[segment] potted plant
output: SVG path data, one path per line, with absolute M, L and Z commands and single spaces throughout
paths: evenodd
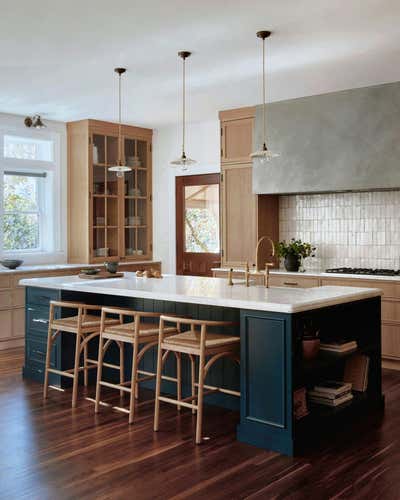
M 304 360 L 312 360 L 318 355 L 320 347 L 319 329 L 315 328 L 311 325 L 306 326 L 305 324 L 302 339 L 302 352 Z
M 300 239 L 291 238 L 290 242 L 283 241 L 278 243 L 277 248 L 277 252 L 278 256 L 284 259 L 284 265 L 286 270 L 292 272 L 298 272 L 301 262 L 302 258 L 310 257 L 314 257 L 316 248 L 309 243 L 302 242 Z

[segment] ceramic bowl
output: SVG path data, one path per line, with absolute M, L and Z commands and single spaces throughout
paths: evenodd
M 23 262 L 23 260 L 15 259 L 4 259 L 0 261 L 0 263 L 1 265 L 9 269 L 15 269 L 20 266 Z
M 100 269 L 94 268 L 85 268 L 80 270 L 81 274 L 91 275 L 95 275 L 99 273 L 100 271 Z

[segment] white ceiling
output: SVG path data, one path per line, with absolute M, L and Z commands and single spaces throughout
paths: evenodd
M 255 104 L 260 101 L 260 67 L 261 45 L 254 33 L 260 29 L 271 29 L 274 33 L 267 43 L 269 74 L 269 100 L 277 100 L 400 80 L 400 2 L 396 0 L 149 0 L 142 1 L 131 0 L 4 0 L 0 21 L 0 111 L 21 114 L 41 113 L 45 118 L 66 121 L 90 117 L 108 120 L 116 120 L 116 83 L 113 68 L 122 64 L 128 68 L 123 87 L 123 121 L 151 127 L 174 122 L 179 119 L 178 93 L 181 67 L 176 54 L 181 49 L 194 51 L 188 62 L 189 90 L 189 120 L 194 121 L 216 119 L 218 110 Z

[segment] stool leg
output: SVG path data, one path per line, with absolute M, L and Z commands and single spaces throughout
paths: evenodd
M 88 385 L 88 364 L 87 360 L 88 356 L 88 344 L 85 344 L 84 349 L 84 386 L 87 387 Z
M 97 375 L 96 386 L 95 409 L 95 413 L 99 412 L 100 401 L 101 391 L 101 385 L 100 383 L 102 378 L 103 358 L 104 353 L 103 352 L 103 338 L 101 333 L 100 335 L 99 341 L 98 356 Z
M 120 356 L 120 384 L 121 386 L 124 382 L 124 345 L 121 341 L 119 344 Z M 120 390 L 120 397 L 122 398 L 124 395 L 124 391 L 122 390 Z
M 76 337 L 75 360 L 73 378 L 72 404 L 72 408 L 76 408 L 79 377 L 80 358 L 81 350 L 81 337 L 80 333 L 77 333 Z
M 158 431 L 159 427 L 159 423 L 160 403 L 159 398 L 161 391 L 161 380 L 163 363 L 162 362 L 162 350 L 159 344 L 157 355 L 157 366 L 156 385 L 155 402 L 154 425 L 154 431 Z
M 131 382 L 130 402 L 129 415 L 129 424 L 132 424 L 134 419 L 135 406 L 134 405 L 135 401 L 136 383 L 137 378 L 138 360 L 138 341 L 136 338 L 133 347 L 133 356 L 132 363 Z
M 191 369 L 191 395 L 193 398 L 196 394 L 195 377 L 195 359 L 193 355 L 191 354 L 188 356 L 190 357 Z M 196 409 L 194 408 L 192 408 L 192 414 L 194 414 L 196 413 Z M 195 399 L 192 399 L 192 403 L 194 404 L 195 403 Z
M 177 368 L 177 398 L 179 402 L 182 398 L 182 379 L 181 358 L 181 353 L 177 352 L 176 354 Z M 181 411 L 182 406 L 178 405 L 178 411 Z
M 196 444 L 200 444 L 202 441 L 202 429 L 203 407 L 204 374 L 205 356 L 203 349 L 200 354 L 199 365 L 198 387 L 197 402 L 198 409 L 197 409 L 196 432 Z
M 52 341 L 51 343 L 52 333 L 52 329 L 49 322 L 48 336 L 47 339 L 47 349 L 46 353 L 45 372 L 44 382 L 43 397 L 45 399 L 47 399 L 48 395 L 48 390 L 49 374 L 48 370 L 50 366 L 51 355 Z

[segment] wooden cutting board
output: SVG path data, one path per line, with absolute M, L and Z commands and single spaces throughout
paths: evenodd
M 78 275 L 80 277 L 78 278 L 87 279 L 104 279 L 115 278 L 119 278 L 124 276 L 124 272 L 109 273 L 111 272 L 102 271 L 97 274 L 94 274 L 90 275 L 82 273 Z

